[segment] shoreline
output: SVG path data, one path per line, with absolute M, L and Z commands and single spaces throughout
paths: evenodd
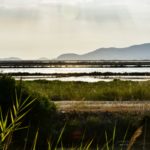
M 81 76 L 105 76 L 103 77 L 112 76 L 150 76 L 150 72 L 122 72 L 124 73 L 116 72 L 118 73 L 114 72 L 95 72 L 85 73 L 87 72 L 83 73 L 85 72 L 81 73 L 36 73 L 20 72 L 16 72 L 12 73 L 0 73 L 0 75 L 4 75 L 4 74 L 12 76 L 46 76 L 61 77 L 68 77 L 72 76 L 76 77 Z
M 82 73 L 32 73 L 22 72 L 24 73 L 18 72 L 20 73 L 0 73 L 0 76 L 4 75 L 8 75 L 13 77 L 17 80 L 21 80 L 19 79 L 26 80 L 32 80 L 30 81 L 37 80 L 47 80 L 52 81 L 56 80 L 63 81 L 73 81 L 90 82 L 94 82 L 105 81 L 107 82 L 112 81 L 117 79 L 120 80 L 124 81 L 128 80 L 133 81 L 146 81 L 150 80 L 150 72 L 145 72 L 139 73 L 135 72 L 131 73 L 122 73 L 104 72 L 105 73 L 100 72 Z

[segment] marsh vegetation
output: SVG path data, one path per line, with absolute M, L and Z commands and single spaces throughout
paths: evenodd
M 110 101 L 137 101 L 141 101 L 150 100 L 150 81 L 138 82 L 126 81 L 122 81 L 115 79 L 114 81 L 110 82 L 105 82 L 103 81 L 94 83 L 76 82 L 71 82 L 51 81 L 42 80 L 34 81 L 23 81 L 23 84 L 26 89 L 27 90 L 31 93 L 35 95 L 40 95 L 48 99 L 53 101 L 68 100 L 77 100 L 82 101 L 80 100 Z
M 57 107 L 53 103 L 54 100 L 70 100 L 74 99 L 79 100 L 107 100 L 107 98 L 112 97 L 111 100 L 124 100 L 126 93 L 130 92 L 128 100 L 144 100 L 149 98 L 148 91 L 150 82 L 133 82 L 127 81 L 125 82 L 117 80 L 107 83 L 103 82 L 93 83 L 71 82 L 63 82 L 55 81 L 51 82 L 47 81 L 15 81 L 12 77 L 6 76 L 2 76 L 0 79 L 0 86 L 1 122 L 1 127 L 0 131 L 1 139 L 1 149 L 16 149 L 55 149 L 59 148 L 63 149 L 67 148 L 78 149 L 88 149 L 95 148 L 100 149 L 102 148 L 107 149 L 127 148 L 134 134 L 140 130 L 141 132 L 137 138 L 133 143 L 136 147 L 140 148 L 149 146 L 150 120 L 150 115 L 148 111 L 143 113 L 137 112 L 131 114 L 130 112 L 126 113 L 120 112 L 115 113 L 105 112 L 68 112 L 64 113 L 57 111 Z M 5 131 L 10 131 L 6 136 L 6 140 L 2 140 L 3 133 L 8 133 Z M 16 113 L 20 107 L 21 105 L 21 110 L 18 116 Z M 6 127 L 13 127 L 12 130 L 2 130 L 8 128 Z M 138 97 L 134 97 L 134 91 L 136 93 Z M 24 110 L 22 104 L 26 104 Z M 107 92 L 103 96 L 103 92 Z M 118 98 L 122 95 L 122 99 Z M 19 116 L 20 120 L 17 119 Z M 14 124 L 17 123 L 17 126 Z

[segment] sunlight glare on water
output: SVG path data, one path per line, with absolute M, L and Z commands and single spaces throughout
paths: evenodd
M 43 73 L 47 74 L 60 73 L 85 73 L 100 72 L 104 73 L 104 72 L 121 73 L 132 73 L 134 72 L 139 73 L 146 72 L 150 72 L 150 67 L 145 67 L 147 68 L 0 68 L 0 72 L 5 73 L 26 73 L 24 72 L 29 73 Z

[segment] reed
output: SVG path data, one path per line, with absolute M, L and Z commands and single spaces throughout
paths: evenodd
M 3 150 L 7 150 L 11 144 L 12 139 L 13 137 L 13 133 L 16 131 L 21 130 L 27 128 L 27 126 L 21 126 L 23 120 L 26 115 L 27 115 L 31 108 L 30 107 L 32 103 L 36 100 L 34 99 L 30 101 L 28 96 L 25 100 L 18 99 L 17 93 L 16 95 L 16 99 L 12 105 L 12 106 L 5 116 L 1 108 L 0 109 L 0 143 Z

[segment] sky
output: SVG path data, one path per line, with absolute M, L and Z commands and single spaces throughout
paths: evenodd
M 150 0 L 0 0 L 0 58 L 9 57 L 19 57 L 23 59 L 37 59 L 42 57 L 46 57 L 50 59 L 55 58 L 61 54 L 68 53 L 72 53 L 83 54 L 89 52 L 98 48 L 107 47 L 125 47 L 136 44 L 149 43 L 150 41 Z

